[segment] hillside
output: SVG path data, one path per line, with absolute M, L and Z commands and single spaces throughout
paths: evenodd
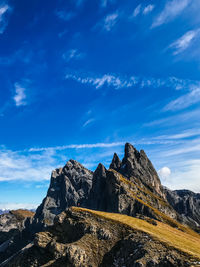
M 89 266 L 93 267 L 102 266 L 128 266 L 126 267 L 136 266 L 200 266 L 200 236 L 194 232 L 189 233 L 185 233 L 166 224 L 153 220 L 147 221 L 120 214 L 108 213 L 73 207 L 57 216 L 55 224 L 45 231 L 37 234 L 34 240 L 34 244 L 31 244 L 3 266 L 15 267 L 20 266 L 71 266 L 78 267 Z

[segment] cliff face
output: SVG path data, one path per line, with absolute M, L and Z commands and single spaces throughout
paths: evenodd
M 182 222 L 190 226 L 199 232 L 200 232 L 200 194 L 195 194 L 195 193 L 188 190 L 178 190 L 172 191 L 168 189 L 165 189 L 166 196 L 168 201 L 173 208 L 181 215 Z
M 137 182 L 153 191 L 155 193 L 163 197 L 165 197 L 161 184 L 160 180 L 157 173 L 152 164 L 143 150 L 140 151 L 140 152 L 135 149 L 131 144 L 127 143 L 126 142 L 125 149 L 125 153 L 122 162 L 119 161 L 119 159 L 116 154 L 114 156 L 111 164 L 110 167 L 111 168 L 122 174 L 128 178 L 129 180 L 133 180 L 133 181 L 137 179 Z
M 48 190 L 47 195 L 41 204 L 36 211 L 36 215 L 35 218 L 39 221 L 43 221 L 47 224 L 52 224 L 55 216 L 60 213 L 68 207 L 72 206 L 83 205 L 87 200 L 90 190 L 92 186 L 92 181 L 93 173 L 85 168 L 79 163 L 74 160 L 69 160 L 65 166 L 52 172 L 50 186 Z
M 140 214 L 153 217 L 158 217 L 152 208 L 158 209 L 172 218 L 178 219 L 178 215 L 175 210 L 171 207 L 167 201 L 159 178 L 152 164 L 142 149 L 139 153 L 130 143 L 125 144 L 125 153 L 122 162 L 115 153 L 109 171 L 100 163 L 94 173 L 86 169 L 79 163 L 73 160 L 68 161 L 64 168 L 55 170 L 52 174 L 50 186 L 46 197 L 36 212 L 35 221 L 42 221 L 47 225 L 51 225 L 55 216 L 69 207 L 74 206 L 78 206 L 85 207 L 97 210 L 122 213 L 133 216 Z

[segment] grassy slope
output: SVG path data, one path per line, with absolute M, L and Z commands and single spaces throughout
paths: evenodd
M 94 215 L 117 222 L 117 223 L 121 223 L 130 227 L 134 229 L 139 230 L 151 235 L 152 237 L 157 239 L 166 244 L 184 252 L 200 260 L 200 235 L 192 231 L 189 233 L 187 233 L 172 227 L 164 223 L 158 221 L 156 226 L 149 223 L 143 220 L 132 217 L 125 215 L 114 213 L 110 213 L 90 210 L 81 208 L 73 207 L 73 211 L 86 211 Z
M 28 217 L 33 217 L 35 213 L 31 211 L 27 210 L 17 209 L 19 210 L 11 210 L 10 213 L 14 215 L 18 220 L 23 220 Z
M 127 184 L 129 186 L 129 190 L 128 190 L 132 198 L 136 199 L 137 201 L 151 209 L 157 216 L 160 219 L 171 226 L 177 228 L 182 231 L 188 233 L 188 234 L 196 236 L 197 234 L 192 230 L 188 227 L 180 223 L 168 216 L 164 213 L 153 207 L 151 203 L 153 198 L 158 200 L 160 204 L 160 205 L 168 207 L 170 207 L 170 205 L 163 199 L 154 194 L 149 190 L 144 188 L 142 188 L 130 181 L 119 173 L 111 169 L 110 170 L 116 173 L 119 175 L 121 183 Z M 143 200 L 134 193 L 134 187 L 136 187 L 140 190 L 138 191 L 143 194 L 142 197 L 146 200 Z M 150 196 L 150 200 L 149 198 Z

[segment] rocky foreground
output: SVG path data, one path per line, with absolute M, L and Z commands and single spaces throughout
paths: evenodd
M 1 241 L 2 237 L 5 233 L 6 223 L 2 223 L 2 227 L 0 233 L 0 266 L 11 266 L 15 267 L 26 266 L 72 266 L 76 267 L 91 266 L 200 266 L 200 234 L 200 199 L 199 195 L 186 190 L 172 191 L 163 187 L 156 171 L 144 151 L 138 151 L 128 142 L 125 146 L 125 153 L 122 161 L 115 153 L 109 169 L 107 169 L 100 163 L 94 173 L 74 160 L 69 160 L 63 168 L 56 169 L 52 173 L 50 185 L 46 196 L 33 217 L 24 219 L 11 239 Z M 94 212 L 94 210 L 103 212 L 104 215 Z M 113 220 L 114 214 L 118 214 L 118 218 Z M 128 219 L 124 222 L 124 214 Z M 73 206 L 78 208 L 69 208 Z
M 144 222 L 140 218 L 133 222 L 134 227 L 131 227 L 124 223 L 114 220 L 106 218 L 102 215 L 78 208 L 71 208 L 56 217 L 54 225 L 45 231 L 36 234 L 33 242 L 2 266 L 8 266 L 12 267 L 23 266 L 67 266 L 82 267 L 86 266 L 90 267 L 105 266 L 124 266 L 128 267 L 139 266 L 190 266 L 199 264 L 200 258 L 196 257 L 198 252 L 189 248 L 195 242 L 200 242 L 200 241 L 200 237 L 196 236 L 190 236 L 192 240 L 187 249 L 191 250 L 191 254 L 185 252 L 170 245 L 162 241 L 162 233 L 159 239 L 153 235 L 148 234 L 148 227 L 158 227 L 157 230 L 161 232 L 161 229 L 154 220 L 149 220 Z M 177 233 L 183 235 L 181 240 L 185 241 L 189 236 L 185 234 Z M 145 229 L 145 231 L 138 230 L 140 227 Z M 199 243 L 198 249 L 200 249 L 200 243 Z M 167 229 L 174 231 L 172 228 Z M 179 246 L 177 241 L 176 246 Z M 164 237 L 167 239 L 167 235 Z

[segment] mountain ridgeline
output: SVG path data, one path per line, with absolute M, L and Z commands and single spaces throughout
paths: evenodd
M 199 195 L 191 192 L 189 200 L 186 200 L 184 190 L 176 191 L 171 191 L 163 187 L 156 171 L 151 162 L 143 150 L 139 152 L 130 144 L 126 142 L 124 157 L 121 161 L 115 152 L 109 169 L 107 169 L 100 163 L 94 172 L 87 169 L 75 160 L 69 160 L 63 168 L 56 169 L 52 173 L 50 185 L 46 197 L 36 211 L 35 220 L 42 222 L 46 225 L 52 225 L 55 217 L 67 208 L 74 206 L 78 206 L 95 210 L 120 213 L 132 216 L 142 215 L 158 219 L 164 222 L 165 218 L 164 213 L 171 218 L 188 225 L 198 231 L 200 223 Z
M 121 161 L 115 152 L 108 170 L 100 163 L 94 172 L 87 169 L 75 160 L 69 160 L 63 168 L 56 169 L 52 172 L 50 184 L 46 197 L 36 211 L 34 217 L 25 219 L 19 233 L 0 244 L 0 266 L 72 266 L 76 267 L 89 266 L 93 267 L 104 266 L 194 266 L 200 263 L 200 235 L 200 195 L 187 190 L 180 190 L 172 191 L 162 186 L 157 173 L 144 151 L 138 151 L 130 144 L 126 142 L 124 157 Z M 174 235 L 180 236 L 174 242 Z M 165 233 L 172 233 L 172 238 Z

